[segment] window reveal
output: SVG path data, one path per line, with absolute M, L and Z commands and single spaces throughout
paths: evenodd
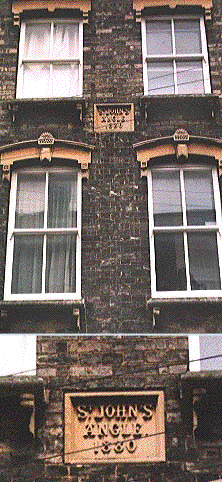
M 208 61 L 206 38 L 204 22 L 203 18 L 178 18 L 169 18 L 143 21 L 142 26 L 144 69 L 144 82 L 145 94 L 151 95 L 172 94 L 208 93 L 211 92 Z
M 28 98 L 72 97 L 82 95 L 82 24 L 78 22 L 73 22 L 53 20 L 54 21 L 36 22 L 23 22 L 21 28 L 21 34 L 19 54 L 17 97 Z
M 79 229 L 80 217 L 77 196 L 78 175 L 76 171 L 66 172 L 48 170 L 43 172 L 24 172 L 13 173 L 12 180 L 12 195 L 10 206 L 14 203 L 16 212 L 10 212 L 8 264 L 10 260 L 9 256 L 13 253 L 13 262 L 11 268 L 11 287 L 7 287 L 13 296 L 21 295 L 27 297 L 57 297 L 61 294 L 76 293 L 77 289 L 77 283 L 76 279 L 79 251 Z
M 219 230 L 221 215 L 219 190 L 216 169 L 194 168 L 174 168 L 151 169 L 148 175 L 149 199 L 149 215 L 152 277 L 152 292 L 161 296 L 187 293 L 198 296 L 205 292 L 221 290 L 220 259 L 221 239 Z

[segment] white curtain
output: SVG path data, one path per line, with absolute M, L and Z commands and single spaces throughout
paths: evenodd
M 50 83 L 50 65 L 43 63 L 39 64 L 35 63 L 24 64 L 23 77 L 23 90 L 25 98 L 47 98 L 51 96 Z
M 16 217 L 15 228 L 39 228 L 43 227 L 44 206 L 45 192 L 45 175 L 37 174 L 22 174 L 18 176 L 17 194 L 16 211 Z
M 47 256 L 46 279 L 46 292 L 71 292 L 75 291 L 75 274 L 76 252 L 76 240 L 75 235 L 58 235 L 56 236 L 48 236 L 47 243 Z M 77 200 L 76 189 L 77 178 L 76 174 L 68 175 L 53 173 L 49 175 L 49 189 L 48 212 L 48 227 L 63 228 L 76 227 L 76 220 Z
M 79 59 L 79 24 L 59 23 L 54 24 L 53 39 L 53 59 L 59 59 L 63 60 L 74 59 Z
M 77 177 L 76 173 L 67 175 L 63 173 L 49 173 L 49 181 L 48 204 L 48 227 L 61 228 L 76 227 L 77 196 Z
M 15 236 L 14 253 L 13 267 L 12 288 L 12 293 L 22 293 L 26 294 L 33 293 L 40 293 L 42 288 L 42 252 L 43 236 L 27 236 L 21 235 L 23 236 Z
M 62 234 L 52 235 L 44 234 L 47 236 L 46 259 L 46 292 L 75 292 L 76 239 L 76 234 Z M 43 235 L 22 234 L 15 236 L 12 289 L 12 293 L 38 293 L 42 291 L 41 281 L 42 277 Z M 48 210 L 47 228 L 69 228 L 76 227 L 77 215 L 77 173 L 68 173 L 70 174 L 58 173 L 49 173 Z M 31 234 L 33 228 L 43 228 L 45 189 L 45 174 L 22 174 L 18 176 L 18 190 L 16 208 L 16 228 L 28 228 Z
M 53 74 L 52 97 L 73 97 L 78 95 L 79 87 L 79 68 L 77 64 L 70 63 L 65 65 L 53 65 Z
M 76 260 L 76 240 L 75 235 L 62 235 L 60 236 L 48 236 L 47 245 L 47 255 L 46 278 L 46 292 L 54 292 L 58 293 L 67 292 L 75 292 L 75 276 L 76 268 L 75 270 Z
M 23 91 L 26 98 L 70 97 L 78 95 L 79 77 L 79 66 L 71 60 L 79 60 L 79 24 L 55 23 L 53 29 L 53 38 L 51 43 L 51 23 L 38 24 L 32 23 L 26 25 L 25 42 L 25 49 L 24 60 L 29 61 L 24 63 L 23 68 Z M 62 62 L 70 60 L 69 64 Z M 61 61 L 56 64 L 55 61 Z M 34 64 L 33 60 L 37 60 Z M 47 61 L 39 63 L 43 60 Z
M 50 55 L 50 23 L 32 23 L 30 24 L 26 24 L 25 39 L 25 43 L 24 60 L 35 60 L 48 59 Z
M 64 24 L 58 23 L 54 25 L 53 38 L 53 60 L 71 60 L 79 58 L 79 28 L 78 24 Z M 78 94 L 79 74 L 79 65 L 72 62 L 66 64 L 59 63 L 53 65 L 53 78 L 52 93 L 53 97 L 71 97 Z

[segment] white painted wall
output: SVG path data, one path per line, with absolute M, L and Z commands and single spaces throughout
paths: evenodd
M 189 370 L 192 371 L 200 371 L 201 367 L 200 360 L 200 339 L 199 335 L 189 335 Z
M 36 375 L 36 335 L 17 335 L 0 334 L 0 376 L 3 376 L 13 374 L 20 374 L 20 372 L 27 372 L 20 375 Z M 28 372 L 27 370 L 33 370 Z

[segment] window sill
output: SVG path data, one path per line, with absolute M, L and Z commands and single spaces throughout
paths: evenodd
M 35 116 L 40 117 L 51 117 L 59 115 L 61 119 L 61 117 L 67 122 L 71 122 L 79 125 L 82 121 L 86 106 L 86 101 L 83 97 L 79 96 L 80 97 L 52 98 L 25 98 L 15 99 L 7 101 L 7 108 L 11 113 L 13 122 L 24 122 L 28 119 L 35 119 Z
M 13 300 L 6 300 L 0 301 L 1 332 L 6 333 L 14 333 L 15 320 L 19 327 L 19 332 L 24 333 L 36 333 L 45 332 L 49 333 L 53 332 L 61 333 L 65 331 L 68 333 L 76 333 L 78 334 L 86 332 L 86 326 L 85 303 L 84 299 L 79 300 L 21 300 L 17 301 Z M 15 332 L 17 332 L 17 326 Z
M 213 297 L 193 297 L 173 298 L 151 298 L 146 301 L 147 307 L 152 307 L 159 305 L 169 304 L 167 305 L 174 304 L 198 304 L 221 304 L 222 302 L 222 294 L 221 296 Z
M 31 305 L 48 306 L 48 305 L 53 306 L 70 306 L 80 307 L 84 306 L 84 300 L 73 299 L 73 300 L 68 299 L 66 300 L 62 299 L 64 300 L 5 300 L 0 302 L 0 308 L 3 308 L 17 306 Z
M 173 117 L 176 119 L 181 118 L 181 116 L 190 120 L 196 120 L 197 118 L 196 114 L 198 110 L 198 120 L 212 120 L 212 118 L 216 117 L 221 109 L 221 102 L 219 96 L 214 94 L 174 94 L 170 95 L 145 95 L 140 99 L 140 103 L 143 110 L 146 121 L 153 120 L 158 120 L 160 116 L 162 120 L 167 117 Z M 163 103 L 164 105 L 164 111 L 163 108 Z

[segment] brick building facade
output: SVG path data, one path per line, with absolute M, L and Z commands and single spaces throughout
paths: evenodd
M 112 333 L 181 332 L 220 332 L 221 306 L 220 220 L 219 179 L 221 157 L 221 92 L 222 88 L 221 59 L 221 0 L 188 0 L 182 2 L 122 0 L 117 4 L 111 1 L 39 2 L 1 0 L 1 117 L 0 136 L 3 177 L 1 184 L 1 263 L 0 267 L 2 332 Z M 66 199 L 60 209 L 72 211 L 73 219 L 47 219 L 47 209 L 27 225 L 27 217 L 36 210 L 32 194 L 25 200 L 31 181 L 34 186 L 34 198 L 43 201 L 43 189 L 50 185 L 49 213 L 55 191 L 61 189 L 74 198 Z M 72 182 L 63 180 L 73 176 L 76 192 L 71 194 Z M 168 214 L 166 210 L 166 199 L 171 199 Z M 61 176 L 53 177 L 60 168 L 63 172 Z M 58 258 L 58 252 L 64 252 L 64 259 Z M 62 272 L 68 262 L 69 272 Z M 20 195 L 15 191 L 19 181 Z M 163 198 L 159 207 L 158 197 Z M 161 221 L 161 209 L 165 222 Z M 191 210 L 191 218 L 185 221 Z M 26 266 L 22 257 L 25 252 Z
M 115 481 L 187 481 L 191 482 L 214 481 L 221 479 L 221 372 L 189 372 L 188 339 L 184 336 L 91 336 L 87 337 L 77 336 L 39 336 L 37 340 L 37 376 L 14 376 L 1 378 L 1 410 L 0 473 L 2 482 L 40 480 L 45 482 L 86 481 L 102 480 Z

